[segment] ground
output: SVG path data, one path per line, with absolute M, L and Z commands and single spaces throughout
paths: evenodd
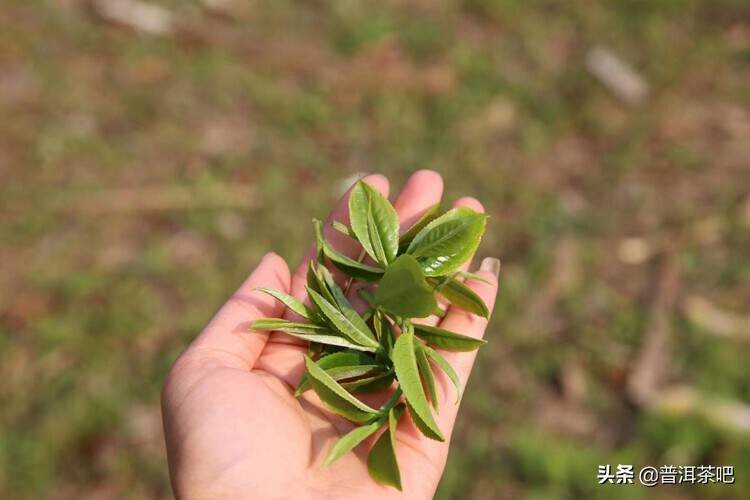
M 445 176 L 447 202 L 468 194 L 481 199 L 491 217 L 479 254 L 502 258 L 501 296 L 466 397 L 438 498 L 745 498 L 750 486 L 750 373 L 747 369 L 750 304 L 750 7 L 745 0 L 586 1 L 572 2 L 502 0 L 428 1 L 159 1 L 173 21 L 163 33 L 147 33 L 105 21 L 93 1 L 8 0 L 0 12 L 0 485 L 2 498 L 169 498 L 158 403 L 161 382 L 173 360 L 269 249 L 295 263 L 311 238 L 310 218 L 324 216 L 346 181 L 361 172 L 383 172 L 396 189 L 412 170 L 431 167 Z M 598 464 L 734 464 L 737 484 L 653 489 L 595 484 Z M 625 103 L 586 70 L 586 54 L 601 46 L 632 66 L 649 87 L 641 103 Z

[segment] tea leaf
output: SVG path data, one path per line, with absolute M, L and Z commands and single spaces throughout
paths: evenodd
M 314 341 L 309 343 L 308 348 L 308 354 L 311 358 L 315 359 L 324 352 L 324 344 L 319 343 Z
M 374 295 L 366 288 L 361 287 L 357 289 L 357 293 L 359 297 L 367 303 L 370 307 L 374 307 L 375 303 L 374 302 Z
M 464 277 L 463 278 L 481 282 L 485 284 L 492 285 L 492 282 L 475 273 L 470 272 L 466 271 L 457 271 L 454 276 Z
M 388 414 L 388 428 L 378 439 L 370 452 L 368 459 L 368 470 L 372 478 L 382 484 L 392 486 L 401 491 L 401 482 L 400 473 L 395 453 L 396 437 L 396 433 L 398 421 L 403 413 L 403 405 L 400 405 L 390 410 Z
M 426 354 L 421 346 L 417 343 L 416 355 L 417 363 L 420 375 L 427 387 L 431 404 L 437 411 L 438 404 L 439 404 L 435 381 L 429 361 Z
M 361 316 L 364 321 L 367 322 L 369 321 L 373 314 L 374 310 L 375 309 L 370 308 L 363 312 Z
M 399 386 L 391 395 L 387 401 L 380 407 L 379 412 L 384 413 L 389 411 L 396 406 L 400 399 L 403 394 Z
M 347 319 L 360 330 L 370 336 L 375 340 L 376 338 L 372 332 L 368 327 L 366 323 L 366 319 L 358 314 L 344 294 L 342 289 L 337 285 L 326 268 L 321 267 L 320 272 L 329 289 L 334 300 L 333 302 Z
M 319 367 L 326 371 L 333 378 L 338 381 L 344 379 L 385 371 L 384 367 L 375 363 L 375 359 L 371 356 L 361 352 L 339 351 L 322 357 L 316 361 Z M 295 392 L 295 396 L 300 395 L 311 387 L 309 379 L 305 372 L 302 377 Z
M 399 241 L 399 253 L 403 253 L 417 234 L 428 224 L 438 216 L 440 206 L 439 202 L 428 209 L 409 229 L 400 236 Z
M 328 295 L 323 296 L 333 304 L 337 305 L 340 303 L 336 296 L 340 297 L 343 293 L 340 288 L 336 283 L 330 271 L 325 265 L 320 264 L 316 266 L 317 277 L 319 275 L 320 280 L 328 291 Z
M 366 321 L 358 314 L 344 294 L 342 290 L 333 280 L 329 273 L 325 280 L 328 282 L 331 293 L 338 308 L 344 315 L 351 322 L 364 332 L 371 336 L 374 340 L 375 337 L 367 326 Z M 328 273 L 326 269 L 324 274 Z
M 349 393 L 312 360 L 305 355 L 305 365 L 313 388 L 320 398 L 323 403 L 332 411 L 354 422 L 367 422 L 373 419 L 377 414 L 375 410 L 358 400 Z
M 281 331 L 291 336 L 309 342 L 348 348 L 362 351 L 375 352 L 374 348 L 358 345 L 332 331 L 329 327 L 307 323 L 298 323 L 276 318 L 263 318 L 255 321 L 251 324 L 250 329 L 258 331 Z
M 340 270 L 350 276 L 367 281 L 377 281 L 383 273 L 383 269 L 361 263 L 333 249 L 323 237 L 322 223 L 318 220 L 313 220 L 316 233 L 316 239 L 320 248 L 322 249 L 322 253 Z
M 422 420 L 416 412 L 411 404 L 407 400 L 406 405 L 409 410 L 409 412 L 415 425 L 420 431 L 424 435 L 429 438 L 438 441 L 444 441 L 445 437 L 441 434 L 436 433 L 429 425 Z
M 462 352 L 474 350 L 486 344 L 485 340 L 463 335 L 440 328 L 427 325 L 414 324 L 414 334 L 429 344 L 448 351 L 457 351 Z
M 321 273 L 328 270 L 321 264 L 311 261 L 309 264 L 307 275 L 307 286 L 320 294 L 330 302 L 335 303 L 335 299 L 332 294 L 325 279 Z
M 318 318 L 317 313 L 294 297 L 283 292 L 265 287 L 260 287 L 255 289 L 262 292 L 263 292 L 275 298 L 284 304 L 288 309 L 309 320 L 314 320 Z
M 415 352 L 414 334 L 408 331 L 399 336 L 395 343 L 392 353 L 392 358 L 397 377 L 413 418 L 418 428 L 429 437 L 441 441 L 445 440 L 433 417 L 427 402 L 419 375 Z
M 375 303 L 384 309 L 399 316 L 408 317 L 427 317 L 438 307 L 432 290 L 427 284 L 421 269 L 415 258 L 410 255 L 400 255 L 388 268 L 380 282 L 374 297 Z
M 427 346 L 422 346 L 426 354 L 445 372 L 456 388 L 457 394 L 456 404 L 460 401 L 462 394 L 462 387 L 458 375 L 448 361 L 441 355 L 434 350 Z
M 452 304 L 470 312 L 486 318 L 489 316 L 489 310 L 480 296 L 469 287 L 463 283 L 454 279 L 450 279 L 442 283 L 436 278 L 428 278 L 428 283 L 437 287 L 434 289 Z
M 398 217 L 393 207 L 387 199 L 375 189 L 360 180 L 350 193 L 349 204 L 349 214 L 352 229 L 365 250 L 371 257 L 384 266 L 394 260 L 398 251 Z
M 385 318 L 383 318 L 381 328 L 381 332 L 379 340 L 382 347 L 385 353 L 390 357 L 395 341 L 395 334 L 392 327 L 391 323 Z
M 387 418 L 382 418 L 374 422 L 357 427 L 337 440 L 330 450 L 322 466 L 327 467 L 331 465 L 346 454 L 351 451 L 357 446 L 370 436 L 376 432 L 387 422 Z
M 308 335 L 324 335 L 333 333 L 327 326 L 308 323 L 303 323 L 290 321 L 278 318 L 261 318 L 252 322 L 250 326 L 250 330 L 263 331 L 286 331 Z
M 377 229 L 376 223 L 371 210 L 367 213 L 367 229 L 374 254 L 375 260 L 383 266 L 386 267 L 390 261 L 389 257 L 386 254 L 386 252 Z
M 326 245 L 326 243 L 324 235 L 322 222 L 317 219 L 313 218 L 313 225 L 315 237 L 316 247 L 316 260 L 320 265 L 325 265 L 325 261 L 324 248 Z
M 440 276 L 456 270 L 475 252 L 485 228 L 486 216 L 464 207 L 452 209 L 428 224 L 416 235 L 408 247 L 406 253 L 413 255 L 419 262 L 427 276 Z
M 374 335 L 364 321 L 355 313 L 357 319 L 351 318 L 343 313 L 336 307 L 319 294 L 312 289 L 308 287 L 308 293 L 313 303 L 317 306 L 320 311 L 338 331 L 355 343 L 374 351 L 379 347 L 379 343 L 374 339 Z
M 383 321 L 382 312 L 376 309 L 375 309 L 372 317 L 373 323 L 373 328 L 375 335 L 376 339 L 380 341 L 383 335 L 382 330 L 382 325 Z
M 333 221 L 332 226 L 336 231 L 349 237 L 353 239 L 357 240 L 357 236 L 349 227 L 342 223 L 338 221 Z
M 340 336 L 336 335 L 310 335 L 291 332 L 282 329 L 280 330 L 296 338 L 312 343 L 324 344 L 325 345 L 352 349 L 360 351 L 371 352 L 375 352 L 372 348 L 355 344 Z
M 341 385 L 347 390 L 352 393 L 363 393 L 374 392 L 385 389 L 391 386 L 393 381 L 395 378 L 395 374 L 391 371 L 385 373 L 369 376 L 351 381 L 341 382 Z
M 377 281 L 383 274 L 383 269 L 365 264 L 359 262 L 335 251 L 327 245 L 324 249 L 325 256 L 329 258 L 333 265 L 348 276 L 365 281 Z

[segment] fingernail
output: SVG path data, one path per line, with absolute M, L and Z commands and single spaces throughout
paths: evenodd
M 497 278 L 499 275 L 501 264 L 500 259 L 493 257 L 487 257 L 482 260 L 479 270 L 490 272 Z

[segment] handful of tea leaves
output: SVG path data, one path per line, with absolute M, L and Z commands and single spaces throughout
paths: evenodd
M 314 221 L 318 254 L 308 269 L 306 286 L 310 301 L 309 306 L 291 296 L 276 290 L 261 288 L 306 321 L 300 322 L 274 318 L 259 319 L 252 323 L 251 329 L 280 331 L 309 342 L 309 354 L 305 358 L 306 371 L 295 393 L 299 395 L 310 389 L 314 390 L 327 408 L 359 426 L 339 439 L 330 450 L 323 466 L 328 466 L 381 429 L 385 429 L 369 452 L 368 467 L 371 476 L 381 483 L 401 489 L 401 480 L 395 453 L 395 434 L 399 419 L 407 409 L 419 430 L 428 438 L 443 441 L 444 437 L 435 420 L 430 405 L 437 411 L 438 399 L 433 369 L 443 370 L 456 387 L 458 403 L 462 390 L 458 376 L 449 363 L 435 348 L 451 351 L 471 351 L 483 345 L 484 341 L 436 327 L 413 323 L 412 319 L 441 313 L 436 300 L 436 293 L 455 306 L 486 318 L 489 310 L 480 297 L 461 281 L 460 277 L 481 278 L 458 269 L 475 251 L 485 230 L 486 216 L 466 208 L 454 208 L 439 216 L 437 204 L 401 236 L 395 208 L 377 191 L 361 181 L 352 189 L 349 201 L 350 227 L 334 220 L 333 227 L 359 242 L 372 264 L 353 259 L 335 250 L 324 237 L 320 221 Z M 370 307 L 359 315 L 345 294 L 354 280 L 377 283 L 374 293 L 358 290 Z M 385 404 L 376 410 L 356 398 L 355 394 L 392 388 L 396 389 Z M 344 290 L 337 284 L 324 264 L 326 258 L 348 277 Z

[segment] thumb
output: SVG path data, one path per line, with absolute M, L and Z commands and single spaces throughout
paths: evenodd
M 269 287 L 288 294 L 290 286 L 290 271 L 285 261 L 275 253 L 268 253 L 262 259 L 258 266 L 240 287 L 224 305 L 186 351 L 185 355 L 198 351 L 222 363 L 239 368 L 251 369 L 266 345 L 269 334 L 250 332 L 249 327 L 253 321 L 262 317 L 281 317 L 285 306 L 268 295 L 255 289 L 259 287 Z

